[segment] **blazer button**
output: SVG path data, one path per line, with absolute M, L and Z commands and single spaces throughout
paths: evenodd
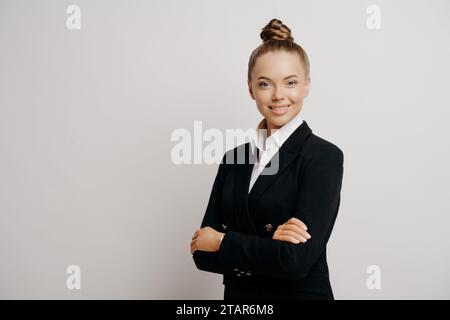
M 273 228 L 272 224 L 266 224 L 265 227 L 266 231 L 269 232 L 273 229 Z
M 228 227 L 224 224 L 222 224 L 222 227 L 225 231 L 227 228 Z

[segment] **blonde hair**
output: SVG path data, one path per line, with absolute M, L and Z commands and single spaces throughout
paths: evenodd
M 256 63 L 258 57 L 268 52 L 278 51 L 283 50 L 288 52 L 297 53 L 305 69 L 305 79 L 309 79 L 310 65 L 308 57 L 306 53 L 301 46 L 294 42 L 294 39 L 291 35 L 291 30 L 278 19 L 272 19 L 262 30 L 260 36 L 263 41 L 263 43 L 253 50 L 250 56 L 248 66 L 248 80 L 251 81 L 251 73 Z

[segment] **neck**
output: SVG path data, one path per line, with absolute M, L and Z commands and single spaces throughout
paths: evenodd
M 267 131 L 267 137 L 268 137 L 272 134 L 272 130 L 279 129 L 281 128 L 281 126 L 277 126 L 273 124 L 266 120 L 267 127 L 266 125 Z

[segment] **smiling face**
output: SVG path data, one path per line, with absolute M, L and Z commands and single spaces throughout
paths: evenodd
M 289 52 L 282 50 L 283 51 L 267 52 L 258 58 L 251 73 L 251 79 L 248 83 L 249 92 L 253 100 L 255 100 L 259 111 L 267 120 L 268 129 L 278 129 L 294 117 L 300 112 L 303 105 L 303 100 L 307 97 L 309 90 L 310 82 L 309 75 L 306 80 L 305 69 L 298 54 Z

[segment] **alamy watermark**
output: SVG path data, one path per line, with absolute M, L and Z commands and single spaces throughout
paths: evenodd
M 202 121 L 194 121 L 194 126 L 193 133 L 185 128 L 179 128 L 174 130 L 171 134 L 171 141 L 176 143 L 171 150 L 171 162 L 176 165 L 185 164 L 220 164 L 224 154 L 226 153 L 226 164 L 243 164 L 247 163 L 254 164 L 258 162 L 255 145 L 250 142 L 257 140 L 257 136 L 265 140 L 268 138 L 267 133 L 267 129 L 249 129 L 245 130 L 240 128 L 234 129 L 226 129 L 224 134 L 218 128 L 210 128 L 204 131 Z M 271 148 L 266 150 L 266 160 L 270 160 L 261 173 L 263 175 L 272 175 L 277 173 L 279 166 L 279 152 L 275 149 Z M 248 142 L 251 143 L 246 157 L 246 149 L 242 146 Z M 271 139 L 278 142 L 279 136 L 275 134 Z
M 76 289 L 79 290 L 81 289 L 81 268 L 77 265 L 69 265 L 66 270 L 66 274 L 70 274 L 66 280 L 66 285 L 67 289 L 72 290 Z

